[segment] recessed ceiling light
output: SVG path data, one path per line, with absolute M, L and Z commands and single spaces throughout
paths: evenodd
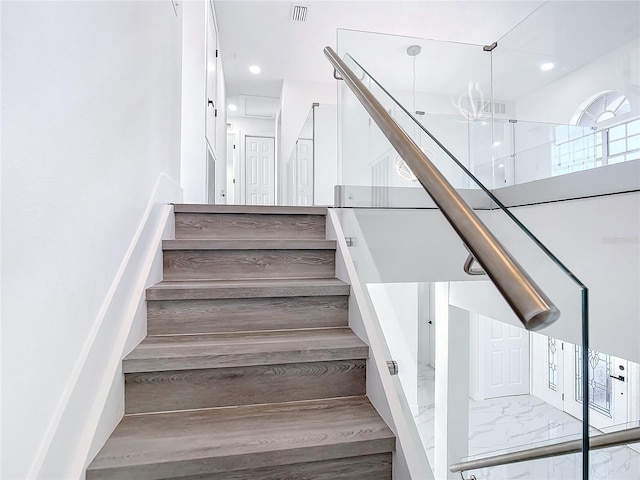
M 253 65 L 249 67 L 249 71 L 253 74 L 259 74 L 261 70 L 259 66 L 255 65 Z
M 228 107 L 229 110 L 232 111 L 237 111 L 237 106 L 234 104 L 229 104 Z
M 554 68 L 554 64 L 550 62 L 546 62 L 548 63 L 543 63 L 540 67 L 541 71 L 546 72 L 551 70 Z

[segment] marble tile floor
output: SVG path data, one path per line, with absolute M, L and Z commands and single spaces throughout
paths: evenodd
M 541 445 L 580 437 L 582 422 L 531 395 L 521 395 L 478 401 L 470 400 L 469 420 L 470 424 L 469 456 L 486 456 L 507 449 L 511 451 L 531 446 L 531 444 Z M 581 455 L 577 454 L 473 471 L 464 473 L 466 479 L 472 474 L 479 480 L 513 480 L 518 479 L 541 480 L 581 480 Z M 640 480 L 640 453 L 623 446 L 590 452 L 590 480 Z M 435 376 L 433 367 L 420 367 L 418 375 L 418 393 L 419 413 L 415 419 L 429 461 L 433 466 L 434 452 L 434 386 Z

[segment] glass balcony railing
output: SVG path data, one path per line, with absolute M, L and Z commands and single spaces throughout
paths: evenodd
M 298 136 L 296 140 L 295 145 L 287 161 L 283 166 L 285 182 L 285 187 L 283 191 L 286 198 L 285 204 L 297 206 L 309 206 L 314 205 L 314 116 L 316 107 L 315 103 L 310 110 Z
M 289 156 L 281 165 L 281 193 L 280 204 L 294 206 L 332 206 L 334 201 L 334 187 L 337 182 L 336 146 L 337 112 L 337 105 L 313 103 L 296 139 Z
M 351 253 L 357 267 L 359 280 L 379 321 L 392 357 L 400 366 L 400 385 L 411 409 L 426 452 L 437 476 L 446 474 L 446 467 L 471 454 L 488 455 L 507 446 L 511 449 L 527 449 L 533 441 L 556 435 L 544 421 L 540 424 L 540 406 L 529 392 L 529 334 L 488 276 L 468 276 L 462 269 L 469 254 L 463 242 L 447 224 L 435 203 L 423 198 L 423 209 L 390 209 L 405 190 L 416 190 L 426 197 L 410 167 L 370 117 L 345 82 L 341 82 L 342 178 L 345 185 L 343 206 L 349 206 L 339 213 L 345 236 L 350 239 Z M 343 61 L 393 119 L 475 210 L 478 216 L 562 313 L 559 320 L 539 330 L 546 335 L 570 339 L 576 344 L 587 347 L 587 289 L 545 246 L 472 175 L 466 162 L 460 160 L 406 108 L 392 96 L 354 59 L 347 54 Z M 583 439 L 584 413 L 579 412 L 571 431 Z M 488 401 L 491 397 L 506 394 L 523 396 L 516 403 Z M 483 360 L 470 363 L 470 351 Z M 446 442 L 433 442 L 443 434 Z M 480 335 L 486 342 L 477 342 Z
M 640 161 L 640 97 L 637 90 L 640 43 L 640 26 L 629 18 L 637 18 L 638 6 L 626 3 L 613 10 L 604 2 L 591 2 L 578 8 L 563 2 L 547 2 L 495 44 L 482 46 L 343 30 L 338 31 L 338 55 L 357 80 L 339 82 L 339 182 L 335 204 L 357 275 L 357 284 L 385 341 L 386 355 L 399 365 L 393 386 L 412 414 L 414 428 L 437 479 L 451 477 L 449 468 L 466 460 L 486 462 L 483 468 L 463 469 L 464 478 L 562 478 L 599 479 L 637 478 L 637 446 L 629 441 L 591 451 L 588 442 L 609 441 L 601 435 L 618 426 L 626 434 L 635 434 L 634 423 L 640 419 L 640 365 L 596 349 L 591 343 L 637 356 L 635 346 L 626 340 L 618 349 L 604 325 L 610 316 L 600 297 L 596 309 L 598 337 L 589 341 L 589 291 L 570 269 L 583 270 L 583 264 L 565 265 L 545 245 L 552 238 L 545 209 L 505 208 L 500 197 L 512 205 L 536 204 L 536 200 L 511 199 L 514 189 L 494 190 L 625 162 L 631 165 L 608 168 L 606 175 L 626 174 L 625 188 L 596 194 L 634 191 L 638 188 L 636 164 Z M 427 194 L 432 178 L 425 178 L 424 156 L 440 174 L 560 312 L 559 320 L 535 331 L 525 329 L 491 276 L 467 275 L 483 271 L 482 259 L 469 256 L 469 247 L 437 195 Z M 603 236 L 602 243 L 637 244 L 637 235 Z M 517 463 L 495 464 L 496 455 L 522 456 Z M 527 458 L 536 447 L 553 452 L 551 457 Z M 620 266 L 619 275 L 637 278 L 637 273 Z M 625 311 L 633 324 L 633 308 L 624 298 Z M 563 237 L 561 222 L 556 221 L 555 237 Z M 600 262 L 584 250 L 584 262 Z M 553 183 L 563 188 L 575 175 Z M 398 149 L 400 136 L 412 146 Z M 381 108 L 365 105 L 370 95 Z M 557 453 L 572 441 L 572 452 Z

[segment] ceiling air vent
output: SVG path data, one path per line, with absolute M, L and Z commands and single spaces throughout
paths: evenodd
M 308 7 L 303 5 L 297 5 L 293 4 L 291 11 L 291 20 L 297 22 L 305 22 L 306 20 Z
M 476 105 L 478 110 L 483 113 L 489 113 L 493 112 L 495 114 L 502 115 L 506 114 L 506 104 L 498 102 L 492 102 L 477 100 Z

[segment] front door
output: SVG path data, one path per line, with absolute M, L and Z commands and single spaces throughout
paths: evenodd
M 492 398 L 513 395 L 529 394 L 530 390 L 529 383 L 529 333 L 525 330 L 487 317 L 479 316 L 480 320 L 485 323 L 485 327 L 488 334 L 485 353 L 485 398 Z
M 275 139 L 270 137 L 245 136 L 245 203 L 249 205 L 275 205 Z
M 605 353 L 590 349 L 588 353 L 589 371 L 588 375 L 589 395 L 589 425 L 599 429 L 604 429 L 627 422 L 628 410 L 628 391 L 627 387 L 629 380 L 628 362 L 624 360 Z M 565 342 L 563 351 L 564 355 L 564 410 L 578 419 L 582 419 L 582 383 L 583 377 L 581 364 L 582 348 Z

